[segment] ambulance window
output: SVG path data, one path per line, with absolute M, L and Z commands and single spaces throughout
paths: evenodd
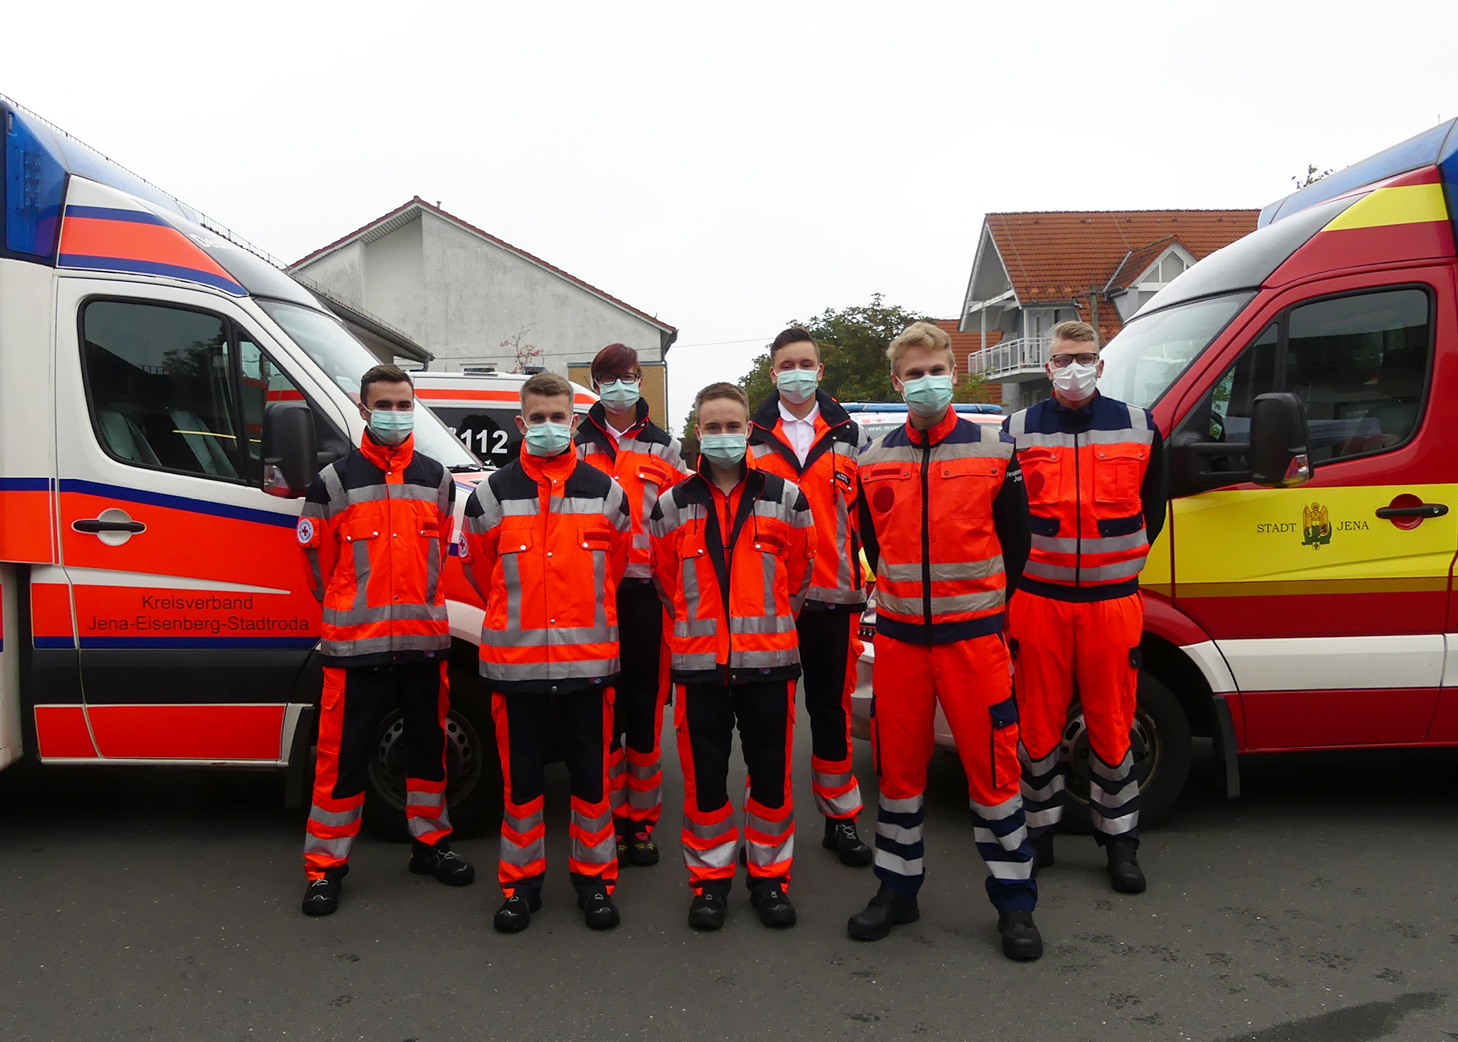
M 245 432 L 244 455 L 250 482 L 261 485 L 263 476 L 262 457 L 262 433 L 267 406 L 274 401 L 303 401 L 304 396 L 294 383 L 246 334 L 240 334 L 238 345 L 240 372 L 239 390 L 242 401 L 243 427 Z
M 1289 313 L 1288 342 L 1284 389 L 1296 393 L 1307 407 L 1311 461 L 1324 462 L 1387 449 L 1405 442 L 1415 430 L 1422 412 L 1424 390 L 1431 352 L 1429 294 L 1413 287 L 1393 290 L 1327 299 L 1296 307 Z
M 1275 389 L 1277 352 L 1279 341 L 1278 324 L 1272 323 L 1245 349 L 1237 360 L 1213 386 L 1205 404 L 1205 428 L 1199 433 L 1210 442 L 1248 443 L 1253 402 L 1257 396 Z M 1249 465 L 1244 452 L 1212 457 L 1208 465 L 1210 470 L 1217 473 L 1249 471 Z
M 234 409 L 233 368 L 227 323 L 217 316 L 181 308 L 122 301 L 92 301 L 82 311 L 83 360 L 94 429 L 102 447 L 115 458 L 131 464 L 238 481 L 241 467 Z
M 521 436 L 515 425 L 514 418 L 518 413 L 510 409 L 487 409 L 451 406 L 432 406 L 432 410 L 461 442 L 479 458 L 498 467 L 505 466 L 519 455 Z

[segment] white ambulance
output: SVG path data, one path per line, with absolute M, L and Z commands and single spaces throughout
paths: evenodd
M 498 468 L 516 459 L 519 453 L 522 437 L 514 421 L 520 410 L 520 387 L 529 377 L 525 374 L 485 372 L 444 372 L 421 371 L 412 373 L 418 399 L 426 403 L 456 437 L 483 462 Z M 573 383 L 575 409 L 583 418 L 598 398 L 589 388 Z

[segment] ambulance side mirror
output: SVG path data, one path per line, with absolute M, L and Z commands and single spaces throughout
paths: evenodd
M 271 495 L 288 498 L 304 497 L 318 472 L 318 457 L 317 438 L 313 415 L 305 401 L 278 401 L 268 405 L 265 415 L 263 435 L 263 488 Z
M 1271 392 L 1257 396 L 1253 404 L 1250 427 L 1251 441 L 1249 455 L 1251 466 L 1250 480 L 1256 484 L 1271 487 L 1289 487 L 1310 481 L 1313 470 L 1308 451 L 1309 440 L 1307 423 L 1301 400 L 1290 392 Z

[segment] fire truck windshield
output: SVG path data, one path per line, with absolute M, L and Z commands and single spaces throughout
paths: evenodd
M 259 304 L 291 338 L 355 403 L 359 401 L 359 378 L 379 361 L 336 320 L 312 309 L 273 300 L 258 300 Z M 417 449 L 454 472 L 483 469 L 480 462 L 470 454 L 429 409 L 417 407 L 414 431 Z
M 1112 397 L 1140 407 L 1150 408 L 1159 400 L 1254 295 L 1248 291 L 1195 300 L 1135 317 L 1101 352 L 1104 369 L 1098 389 Z

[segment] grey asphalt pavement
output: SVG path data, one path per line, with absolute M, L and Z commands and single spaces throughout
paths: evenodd
M 1140 851 L 1152 888 L 1137 898 L 1111 893 L 1092 839 L 1060 836 L 1057 867 L 1044 873 L 1038 918 L 1048 950 L 1040 963 L 1010 964 L 996 949 L 995 916 L 985 898 L 959 764 L 944 754 L 934 756 L 927 812 L 927 880 L 920 921 L 875 944 L 848 940 L 844 922 L 876 888 L 870 871 L 844 868 L 822 849 L 808 782 L 808 722 L 801 710 L 796 780 L 801 830 L 792 894 L 802 917 L 794 930 L 773 933 L 758 925 L 741 886 L 732 896 L 729 926 L 719 934 L 697 935 L 684 923 L 689 896 L 676 838 L 681 792 L 670 730 L 662 864 L 624 872 L 618 891 L 624 922 L 615 932 L 592 933 L 583 926 L 566 879 L 566 786 L 560 764 L 549 773 L 547 905 L 522 936 L 495 935 L 494 838 L 460 838 L 456 848 L 478 865 L 478 883 L 458 891 L 406 872 L 407 847 L 362 837 L 338 915 L 317 921 L 300 916 L 302 814 L 282 810 L 282 780 L 273 776 L 123 769 L 13 770 L 0 774 L 0 1039 L 96 1039 L 663 1040 L 731 1039 L 1248 1040 L 1255 1042 L 1365 1042 L 1377 1039 L 1458 1039 L 1458 753 L 1325 754 L 1246 763 L 1244 797 L 1225 801 L 1208 756 L 1198 764 L 1185 800 Z M 869 748 L 858 743 L 856 764 L 869 798 L 861 832 L 871 835 L 875 800 Z

